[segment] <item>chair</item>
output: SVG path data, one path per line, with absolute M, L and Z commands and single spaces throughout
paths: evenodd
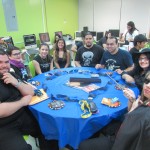
M 30 61 L 28 65 L 29 67 L 30 72 L 33 78 L 35 75 L 35 69 L 32 61 Z

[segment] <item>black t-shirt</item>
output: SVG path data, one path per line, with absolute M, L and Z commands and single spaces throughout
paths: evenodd
M 0 101 L 1 103 L 6 102 L 12 102 L 20 100 L 22 97 L 22 96 L 19 90 L 10 84 L 5 84 L 1 78 L 0 80 Z M 14 120 L 21 114 L 24 109 L 22 108 L 18 110 L 18 111 L 11 115 L 7 117 L 1 118 L 0 119 L 0 126 L 4 125 Z M 18 78 L 20 79 L 15 73 L 11 73 L 14 77 L 18 79 Z
M 84 47 L 79 48 L 79 49 L 76 54 L 75 61 L 80 61 L 80 65 L 84 67 L 95 67 L 96 64 L 99 64 L 102 57 L 104 51 L 103 48 L 95 44 L 92 46 L 93 47 L 89 49 L 83 46 Z
M 42 73 L 46 72 L 50 70 L 50 65 L 52 61 L 53 58 L 49 55 L 44 59 L 41 58 L 39 54 L 35 56 L 33 60 L 35 60 L 39 63 L 40 67 Z
M 131 51 L 129 51 L 132 56 L 132 57 L 134 64 L 138 64 L 138 58 L 137 53 L 140 51 L 134 47 L 131 49 L 129 50 Z
M 135 83 L 140 91 L 141 94 L 142 91 L 144 82 L 145 76 L 148 71 L 150 71 L 150 67 L 147 71 L 141 72 L 143 71 L 138 72 L 140 71 L 137 72 L 137 68 L 134 67 L 134 69 L 130 71 L 129 71 L 125 73 L 133 77 L 135 81 Z

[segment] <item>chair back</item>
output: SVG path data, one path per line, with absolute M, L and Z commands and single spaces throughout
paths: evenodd
M 30 72 L 33 78 L 35 75 L 35 68 L 32 61 L 30 61 L 28 65 L 29 67 Z

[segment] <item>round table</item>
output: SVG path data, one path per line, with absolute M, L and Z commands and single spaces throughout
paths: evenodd
M 48 99 L 41 102 L 37 104 L 30 106 L 29 107 L 31 111 L 34 115 L 38 121 L 42 131 L 46 139 L 55 139 L 59 141 L 59 147 L 61 148 L 66 147 L 64 146 L 68 144 L 75 149 L 77 149 L 80 142 L 88 138 L 110 122 L 113 118 L 114 119 L 118 118 L 124 115 L 127 111 L 127 100 L 124 96 L 122 90 L 117 90 L 115 87 L 115 82 L 108 77 L 105 73 L 110 71 L 104 69 L 96 70 L 95 68 L 85 67 L 79 68 L 70 68 L 58 70 L 57 69 L 52 71 L 41 74 L 30 80 L 33 81 L 39 81 L 40 85 L 36 87 L 39 89 L 46 87 L 46 91 L 49 97 Z M 89 93 L 79 89 L 67 86 L 66 83 L 69 81 L 70 77 L 91 78 L 91 74 L 96 74 L 94 73 L 98 73 L 102 83 L 95 83 L 104 88 L 91 92 L 95 96 L 93 100 L 97 106 L 99 111 L 97 114 L 94 114 L 90 117 L 85 119 L 81 118 L 82 111 L 78 102 L 68 101 L 64 100 L 65 106 L 61 109 L 57 110 L 53 110 L 48 107 L 48 103 L 52 102 L 51 95 L 57 96 L 57 94 L 67 95 L 68 97 L 72 98 L 76 97 L 77 100 L 88 100 Z M 120 107 L 112 108 L 105 105 L 101 104 L 101 102 L 104 97 L 108 98 L 112 98 L 117 97 L 121 103 Z M 111 77 L 116 80 L 120 84 L 126 84 L 116 72 L 113 72 Z M 128 87 L 135 91 L 133 92 L 137 95 L 140 93 L 136 87 Z

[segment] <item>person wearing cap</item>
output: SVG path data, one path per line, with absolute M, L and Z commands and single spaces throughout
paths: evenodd
M 133 61 L 135 65 L 139 63 L 138 62 L 137 54 L 140 50 L 144 48 L 147 41 L 147 38 L 142 34 L 138 34 L 140 35 L 135 36 L 133 43 L 134 43 L 134 47 L 129 50 L 131 51 L 129 51 L 132 56 Z
M 150 69 L 150 48 L 146 48 L 144 49 L 138 53 L 137 52 L 138 61 L 137 65 L 133 67 L 135 68 L 131 71 L 127 72 L 123 72 L 122 74 L 122 78 L 128 83 L 135 83 L 139 89 L 141 93 L 141 89 L 142 91 L 144 81 L 145 75 Z

